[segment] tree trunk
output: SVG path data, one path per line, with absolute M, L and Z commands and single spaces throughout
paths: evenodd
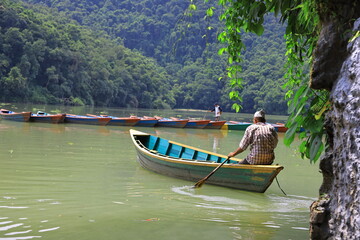
M 320 166 L 323 176 L 323 183 L 320 189 L 320 196 L 318 200 L 312 204 L 311 208 L 310 223 L 310 235 L 311 239 L 360 239 L 360 37 L 351 42 L 346 41 L 347 47 L 344 55 L 339 56 L 343 62 L 339 74 L 331 73 L 337 75 L 334 82 L 330 82 L 326 79 L 319 77 L 315 85 L 321 87 L 321 82 L 325 83 L 325 88 L 331 88 L 331 93 L 330 100 L 332 107 L 326 116 L 325 128 L 328 134 L 328 146 L 325 153 L 320 162 Z M 319 73 L 329 70 L 330 64 L 318 64 L 326 67 L 322 69 L 318 67 L 315 72 Z M 354 31 L 360 31 L 360 18 L 354 24 Z M 327 35 L 320 35 L 319 43 L 326 40 Z M 325 32 L 332 28 L 330 26 L 325 26 Z M 339 46 L 338 43 L 332 46 Z M 326 44 L 332 44 L 328 42 Z

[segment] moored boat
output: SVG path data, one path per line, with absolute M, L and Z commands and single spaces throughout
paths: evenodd
M 230 121 L 228 121 L 223 125 L 222 129 L 229 130 L 247 130 L 245 129 L 253 123 L 247 122 Z
M 31 112 L 15 112 L 8 110 L 4 109 L 0 109 L 0 118 L 6 120 L 19 121 L 24 122 L 28 122 L 30 119 Z
M 30 117 L 30 121 L 35 122 L 39 122 L 52 123 L 56 124 L 57 123 L 63 123 L 65 118 L 65 114 L 50 114 L 40 111 L 39 111 L 35 114 L 32 113 Z
M 226 160 L 227 156 L 211 152 L 182 144 L 142 132 L 131 129 L 130 134 L 136 149 L 139 163 L 145 168 L 154 172 L 172 177 L 178 178 L 195 182 L 206 176 L 220 164 Z M 284 167 L 277 165 L 250 165 L 236 164 L 240 159 L 232 158 L 229 162 L 224 164 L 212 177 L 207 180 L 207 183 L 221 186 L 263 193 L 270 186 L 273 180 Z
M 154 126 L 163 127 L 181 128 L 185 127 L 185 126 L 189 120 L 187 119 L 183 119 L 175 120 L 168 118 L 164 118 L 156 116 L 155 117 L 158 121 L 156 125 Z
M 139 117 L 140 119 L 136 124 L 135 126 L 146 127 L 154 127 L 158 122 L 159 121 L 155 118 L 153 117 L 149 117 L 145 116 L 143 117 Z M 134 116 L 130 116 L 132 117 L 139 118 L 135 116 Z
M 289 129 L 286 127 L 285 128 L 285 124 L 281 123 L 275 123 L 277 124 L 272 124 L 278 132 L 285 132 Z
M 210 121 L 207 125 L 206 127 L 205 125 L 205 129 L 221 129 L 224 125 L 227 122 L 225 121 Z
M 171 117 L 170 119 L 178 121 L 176 120 L 188 120 L 188 121 L 184 127 L 185 128 L 195 128 L 200 129 L 204 128 L 209 124 L 211 120 L 203 120 L 187 119 L 183 119 L 175 118 Z
M 65 118 L 65 122 L 68 123 L 88 124 L 93 125 L 100 125 L 104 126 L 108 124 L 108 122 L 112 119 L 109 117 L 97 117 L 80 115 L 68 114 L 66 114 Z
M 140 118 L 126 117 L 118 117 L 106 115 L 97 115 L 87 114 L 87 116 L 98 117 L 107 118 L 111 118 L 111 119 L 107 124 L 107 125 L 120 126 L 132 126 L 136 125 Z

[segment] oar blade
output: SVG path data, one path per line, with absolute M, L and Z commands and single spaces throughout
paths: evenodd
M 229 156 L 227 159 L 218 166 L 208 175 L 202 179 L 197 182 L 193 187 L 194 188 L 200 188 L 210 176 L 211 176 L 224 164 L 231 158 Z
M 205 179 L 202 179 L 196 183 L 193 187 L 194 188 L 199 188 L 205 183 Z

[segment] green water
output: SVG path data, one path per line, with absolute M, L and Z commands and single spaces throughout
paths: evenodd
M 207 239 L 308 239 L 309 206 L 316 197 L 321 180 L 318 167 L 299 157 L 295 149 L 285 147 L 282 142 L 283 134 L 279 134 L 280 143 L 276 151 L 276 162 L 286 167 L 277 178 L 287 195 L 283 194 L 275 181 L 264 194 L 254 193 L 208 185 L 196 190 L 190 188 L 194 183 L 167 177 L 150 172 L 140 167 L 136 159 L 136 153 L 129 136 L 129 128 L 110 126 L 103 127 L 74 124 L 64 124 L 22 123 L 0 120 L 0 239 L 76 239 L 80 240 L 105 239 Z M 211 151 L 226 154 L 235 149 L 243 134 L 243 131 L 232 131 L 158 128 L 135 128 L 166 138 Z M 107 113 L 127 115 L 131 114 L 173 114 L 184 115 L 190 113 L 180 111 L 176 112 L 116 109 L 107 109 Z M 86 111 L 93 114 L 104 109 L 69 108 L 67 112 L 82 113 Z M 55 107 L 37 107 L 47 111 L 55 110 Z M 196 112 L 191 114 L 201 116 L 205 112 Z M 228 117 L 237 118 L 229 112 Z M 275 115 L 274 120 L 282 119 Z

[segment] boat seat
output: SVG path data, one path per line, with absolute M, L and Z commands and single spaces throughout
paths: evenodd
M 168 154 L 168 155 L 172 157 L 179 158 L 181 154 L 183 147 L 178 145 L 171 144 L 170 147 Z
M 208 156 L 208 154 L 206 153 L 201 152 L 197 152 L 196 160 L 197 159 L 198 160 L 202 160 L 206 161 Z
M 158 143 L 155 150 L 156 150 L 161 154 L 166 155 L 170 144 L 169 145 L 169 141 L 165 139 L 159 138 Z
M 209 160 L 212 161 L 217 162 L 221 161 L 221 158 L 217 156 L 213 155 L 209 155 Z
M 195 154 L 195 150 L 187 148 L 185 148 L 181 155 L 181 158 L 185 159 L 189 159 L 191 160 L 193 159 Z
M 159 138 L 155 136 L 150 135 L 149 138 L 148 145 L 148 149 L 153 150 L 154 150 L 155 146 L 158 141 Z

